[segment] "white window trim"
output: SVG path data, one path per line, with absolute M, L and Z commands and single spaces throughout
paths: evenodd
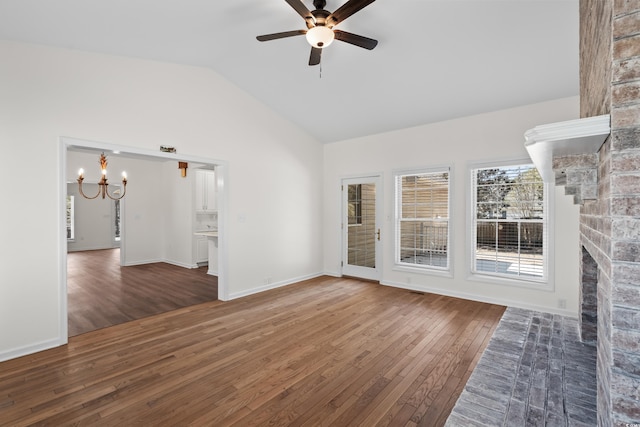
M 466 244 L 467 280 L 472 281 L 548 291 L 555 291 L 555 269 L 554 265 L 555 255 L 554 251 L 555 243 L 555 200 L 554 187 L 544 181 L 544 202 L 547 208 L 546 215 L 546 251 L 544 260 L 546 269 L 544 278 L 540 280 L 478 273 L 473 271 L 473 267 L 476 239 L 476 231 L 474 226 L 475 206 L 474 184 L 474 177 L 472 171 L 477 169 L 508 166 L 533 163 L 530 158 L 513 158 L 515 159 L 475 162 L 467 162 L 467 175 L 466 198 L 468 205 L 466 220 L 467 240 Z
M 394 232 L 393 255 L 394 264 L 392 270 L 413 273 L 442 277 L 453 278 L 454 267 L 453 247 L 454 238 L 453 229 L 454 214 L 452 210 L 452 203 L 454 199 L 454 169 L 453 165 L 441 165 L 421 168 L 401 169 L 392 171 L 393 200 L 394 218 L 393 226 Z M 398 226 L 399 220 L 399 214 L 397 188 L 397 177 L 404 175 L 434 173 L 440 172 L 446 172 L 450 175 L 448 183 L 449 187 L 448 210 L 449 211 L 448 226 L 447 263 L 448 267 L 444 268 L 426 265 L 422 266 L 417 266 L 406 264 L 401 264 L 397 261 L 399 236 L 400 231 Z

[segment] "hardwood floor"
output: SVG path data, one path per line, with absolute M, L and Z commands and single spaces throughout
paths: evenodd
M 353 279 L 322 277 L 228 302 L 209 302 L 73 337 L 67 346 L 0 363 L 0 420 L 7 425 L 89 425 L 126 426 L 139 425 L 250 426 L 254 425 L 331 426 L 442 426 L 501 317 L 505 307 L 429 294 L 421 294 Z
M 68 332 L 70 337 L 86 332 L 209 301 L 217 301 L 217 277 L 206 274 L 207 268 L 189 269 L 163 263 L 157 263 L 134 266 L 120 267 L 120 249 L 99 250 L 67 253 Z

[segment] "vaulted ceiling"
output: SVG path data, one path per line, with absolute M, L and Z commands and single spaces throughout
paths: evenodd
M 215 71 L 321 141 L 326 143 L 559 98 L 579 95 L 578 46 L 578 0 L 378 0 L 341 23 L 337 28 L 379 40 L 378 46 L 372 52 L 337 40 L 323 52 L 321 66 L 308 67 L 310 47 L 304 37 L 294 37 L 260 43 L 255 39 L 257 35 L 305 28 L 303 19 L 283 0 L 0 0 L 0 39 L 18 41 L 206 67 Z M 326 10 L 336 10 L 345 0 L 327 0 Z M 313 9 L 312 0 L 303 0 L 308 9 Z

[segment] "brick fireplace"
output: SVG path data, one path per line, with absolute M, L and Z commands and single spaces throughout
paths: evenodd
M 597 152 L 554 157 L 553 166 L 557 184 L 564 185 L 568 194 L 573 194 L 576 202 L 581 204 L 580 221 L 581 281 L 581 306 L 580 317 L 582 340 L 596 342 L 597 348 L 598 424 L 604 426 L 640 423 L 640 0 L 580 0 L 580 36 L 581 118 L 610 115 L 610 132 Z
M 579 327 L 582 341 L 594 343 L 597 349 L 597 396 L 598 426 L 640 425 L 640 0 L 580 0 L 580 120 L 538 126 L 525 134 L 527 149 L 545 181 L 564 186 L 566 194 L 573 195 L 575 203 L 580 204 L 580 243 L 578 249 L 581 254 Z

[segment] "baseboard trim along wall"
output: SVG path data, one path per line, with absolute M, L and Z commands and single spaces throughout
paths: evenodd
M 416 291 L 441 295 L 464 299 L 493 304 L 524 309 L 528 310 L 561 315 L 573 318 L 577 318 L 577 314 L 569 310 L 523 303 L 522 301 L 515 301 L 497 298 L 490 298 L 462 292 L 453 292 L 446 290 L 424 286 L 413 286 L 405 283 L 386 281 L 380 281 L 381 285 Z
M 13 349 L 6 351 L 0 353 L 0 362 L 2 362 L 24 356 L 39 352 L 60 346 L 66 344 L 59 339 L 52 339 L 37 343 Z
M 126 263 L 122 266 L 130 266 L 143 265 L 147 264 L 163 262 L 170 263 L 172 263 L 168 261 L 163 259 L 152 259 L 148 260 L 145 260 L 129 262 Z M 191 267 L 187 267 L 185 268 L 189 268 Z
M 165 260 L 160 261 L 158 262 L 163 262 L 172 265 L 184 268 L 191 269 L 199 268 L 198 264 L 190 264 L 177 261 L 174 261 L 165 259 Z
M 228 300 L 231 300 L 243 297 L 262 292 L 273 289 L 293 284 L 299 282 L 323 276 L 322 272 L 312 274 L 290 279 L 284 281 L 276 282 L 242 291 L 230 294 Z

